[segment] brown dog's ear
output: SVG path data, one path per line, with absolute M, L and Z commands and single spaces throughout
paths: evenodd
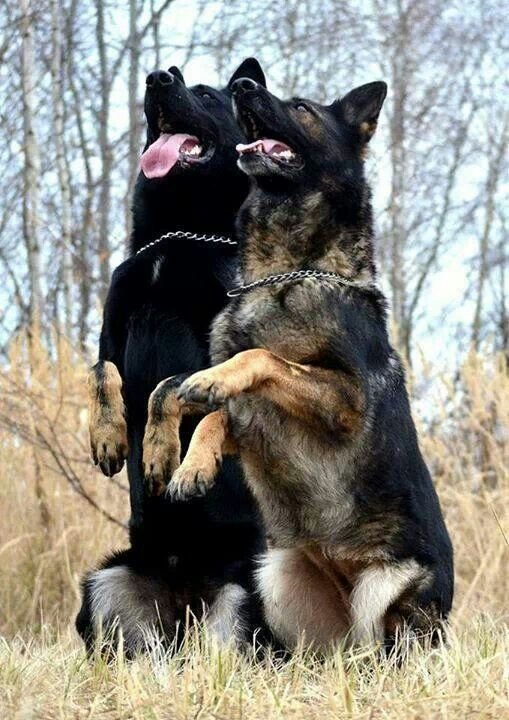
M 257 59 L 253 57 L 249 57 L 242 62 L 233 74 L 228 83 L 228 87 L 231 87 L 234 81 L 240 78 L 249 78 L 266 88 L 266 79 L 263 71 Z
M 182 73 L 179 68 L 175 66 L 171 66 L 167 71 L 176 77 L 185 85 L 185 81 Z
M 334 109 L 340 111 L 345 121 L 350 125 L 357 128 L 363 140 L 368 142 L 376 130 L 378 117 L 385 99 L 387 92 L 387 84 L 381 81 L 377 81 L 360 86 L 354 89 L 341 99 L 333 103 Z

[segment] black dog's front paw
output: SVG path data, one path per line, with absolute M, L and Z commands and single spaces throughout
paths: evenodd
M 180 464 L 180 443 L 178 433 L 173 428 L 169 427 L 170 423 L 154 424 L 148 423 L 143 445 L 143 467 L 148 494 L 160 495 L 165 491 L 167 484 L 173 473 Z

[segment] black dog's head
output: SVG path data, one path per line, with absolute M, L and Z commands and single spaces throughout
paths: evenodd
M 238 146 L 240 156 L 239 165 L 244 172 L 256 178 L 258 184 L 263 184 L 266 179 L 280 186 L 286 183 L 305 183 L 308 187 L 315 186 L 318 181 L 323 185 L 337 184 L 338 180 L 344 185 L 350 176 L 353 180 L 362 172 L 363 150 L 376 129 L 377 119 L 386 95 L 387 87 L 384 82 L 373 82 L 354 89 L 341 99 L 325 106 L 308 100 L 294 98 L 283 102 L 251 78 L 240 78 L 232 83 L 235 114 L 249 142 Z
M 149 74 L 146 81 L 145 112 L 147 123 L 147 143 L 140 163 L 143 174 L 149 179 L 172 178 L 176 175 L 193 173 L 203 175 L 217 175 L 218 171 L 230 166 L 235 171 L 236 158 L 235 145 L 244 139 L 241 131 L 233 116 L 231 105 L 231 85 L 240 77 L 248 77 L 261 88 L 265 88 L 265 78 L 261 67 L 254 58 L 248 58 L 239 67 L 233 75 L 226 88 L 220 90 L 201 84 L 188 88 L 179 69 L 173 66 L 167 71 L 159 70 Z

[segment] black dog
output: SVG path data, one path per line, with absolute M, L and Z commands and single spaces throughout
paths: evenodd
M 239 296 L 213 321 L 210 350 L 214 366 L 188 377 L 176 392 L 171 383 L 162 383 L 151 397 L 144 458 L 161 474 L 153 443 L 161 427 L 157 407 L 179 408 L 220 407 L 199 423 L 182 465 L 174 472 L 169 489 L 174 498 L 191 497 L 213 486 L 223 455 L 240 454 L 247 481 L 259 502 L 271 543 L 256 575 L 266 618 L 276 636 L 291 649 L 305 632 L 305 640 L 320 648 L 342 641 L 391 643 L 406 625 L 416 633 L 434 637 L 451 607 L 453 591 L 453 552 L 432 481 L 422 457 L 410 411 L 401 362 L 388 340 L 384 297 L 375 284 L 372 217 L 369 187 L 364 177 L 363 158 L 368 140 L 372 137 L 387 90 L 379 81 L 357 88 L 329 106 L 299 99 L 283 102 L 251 79 L 240 79 L 232 86 L 237 116 L 251 142 L 239 146 L 241 167 L 253 180 L 252 189 L 239 214 L 240 280 Z
M 235 145 L 244 139 L 232 114 L 230 84 L 245 74 L 264 85 L 265 79 L 257 60 L 247 59 L 234 74 L 227 89 L 219 90 L 203 85 L 187 88 L 177 67 L 148 75 L 145 106 L 149 134 L 134 195 L 134 228 L 130 244 L 130 257 L 114 272 L 104 314 L 98 363 L 90 373 L 90 429 L 93 458 L 107 476 L 120 471 L 126 454 L 131 500 L 130 549 L 113 555 L 83 581 L 83 603 L 75 625 L 89 648 L 93 646 L 100 623 L 107 632 L 115 622 L 122 630 L 128 655 L 142 649 L 152 631 L 167 641 L 174 639 L 176 627 L 185 623 L 188 609 L 199 618 L 207 606 L 210 624 L 219 636 L 228 637 L 238 632 L 239 611 L 247 627 L 257 623 L 255 606 L 249 598 L 254 556 L 264 548 L 264 537 L 251 495 L 244 487 L 239 466 L 233 462 L 225 464 L 216 493 L 188 504 L 175 505 L 163 497 L 147 495 L 142 464 L 142 444 L 149 395 L 162 378 L 177 376 L 176 383 L 193 371 L 209 365 L 208 334 L 211 320 L 223 308 L 236 266 L 235 244 L 172 237 L 141 250 L 171 230 L 228 237 L 233 235 L 235 215 L 248 190 L 248 179 L 238 170 Z M 185 449 L 195 424 L 191 421 L 183 429 L 181 440 Z

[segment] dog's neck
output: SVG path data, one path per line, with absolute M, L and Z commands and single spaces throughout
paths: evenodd
M 281 196 L 277 197 L 253 188 L 239 215 L 238 231 L 241 242 L 241 269 L 243 282 L 249 283 L 274 274 L 285 273 L 303 269 L 313 269 L 337 273 L 348 279 L 363 283 L 371 283 L 375 277 L 372 218 L 369 190 L 368 189 L 355 210 L 346 208 L 340 197 L 329 198 L 319 190 L 305 195 Z
M 195 233 L 233 237 L 235 233 L 235 217 L 242 202 L 246 197 L 248 189 L 247 178 L 240 172 L 224 178 L 208 176 L 200 177 L 190 175 L 162 181 L 147 181 L 140 176 L 136 186 L 133 205 L 134 226 L 129 245 L 131 254 L 168 232 L 181 230 Z M 220 252 L 233 252 L 232 248 L 228 246 L 214 246 Z

